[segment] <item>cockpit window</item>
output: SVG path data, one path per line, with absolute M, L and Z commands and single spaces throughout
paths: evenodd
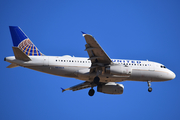
M 163 68 L 167 68 L 165 66 L 162 65 L 159 67 Z

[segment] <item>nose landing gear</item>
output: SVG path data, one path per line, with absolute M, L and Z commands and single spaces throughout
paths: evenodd
M 151 83 L 151 81 L 147 81 L 148 85 L 149 89 L 148 87 L 148 92 L 152 92 Z

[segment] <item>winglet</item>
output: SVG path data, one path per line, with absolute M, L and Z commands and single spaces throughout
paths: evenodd
M 86 33 L 82 31 L 81 31 L 84 37 L 86 34 Z
M 86 34 L 86 33 L 82 31 L 81 30 L 82 34 Z
M 62 91 L 63 92 L 66 90 L 62 88 L 61 87 Z

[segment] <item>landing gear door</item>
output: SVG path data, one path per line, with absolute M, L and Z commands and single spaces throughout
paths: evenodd
M 45 56 L 44 56 L 43 60 L 44 58 L 43 65 L 44 66 L 49 66 L 49 57 Z

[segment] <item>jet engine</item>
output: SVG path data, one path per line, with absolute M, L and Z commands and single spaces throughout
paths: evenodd
M 106 67 L 106 73 L 108 73 L 114 75 L 124 75 L 122 74 L 128 75 L 132 74 L 132 68 L 128 67 L 129 66 L 119 65 L 114 65 Z
M 124 86 L 122 84 L 118 84 L 113 82 L 108 82 L 110 83 L 102 84 L 97 86 L 97 91 L 100 92 L 108 94 L 122 94 L 124 89 Z

